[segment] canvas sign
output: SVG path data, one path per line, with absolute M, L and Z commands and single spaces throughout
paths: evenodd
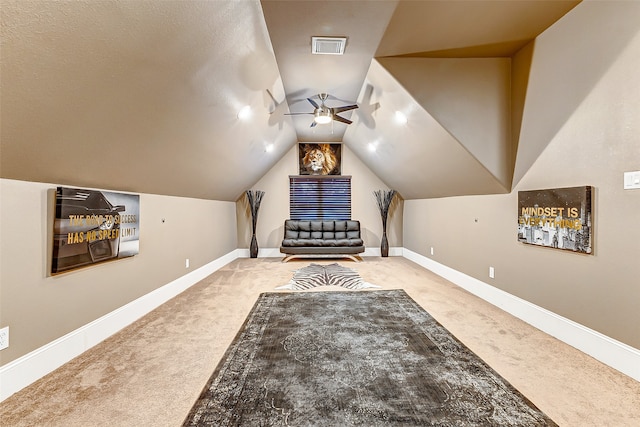
M 592 187 L 588 186 L 525 191 L 518 191 L 518 240 L 523 243 L 565 250 L 587 254 L 593 254 L 593 236 Z
M 56 192 L 56 206 L 54 222 L 51 273 L 55 274 L 106 261 L 136 255 L 139 249 L 139 195 L 84 189 L 57 187 Z

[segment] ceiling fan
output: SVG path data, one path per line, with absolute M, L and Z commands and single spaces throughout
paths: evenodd
M 284 115 L 300 115 L 305 114 L 314 115 L 314 119 L 310 126 L 310 127 L 314 127 L 318 124 L 328 124 L 333 120 L 347 124 L 351 124 L 353 122 L 336 114 L 358 108 L 356 104 L 337 107 L 328 107 L 325 105 L 325 101 L 330 96 L 326 93 L 321 93 L 317 95 L 321 102 L 320 105 L 311 98 L 306 98 L 314 108 L 314 112 L 302 113 L 287 113 Z

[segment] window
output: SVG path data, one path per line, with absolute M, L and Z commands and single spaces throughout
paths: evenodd
M 351 176 L 332 176 L 328 175 L 306 176 L 290 176 L 290 219 L 299 220 L 351 220 Z

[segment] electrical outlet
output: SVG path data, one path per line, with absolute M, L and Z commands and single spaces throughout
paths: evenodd
M 494 267 L 491 267 L 490 265 L 489 270 L 489 277 L 493 279 L 494 277 L 495 279 L 495 272 Z
M 9 347 L 9 328 L 8 326 L 1 329 L 0 330 L 0 351 Z
M 189 268 L 190 264 L 190 260 L 187 258 L 185 261 L 185 268 Z

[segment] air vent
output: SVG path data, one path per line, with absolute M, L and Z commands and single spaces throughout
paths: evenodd
M 346 45 L 347 37 L 312 37 L 312 54 L 318 54 L 341 55 L 345 52 L 344 51 Z

